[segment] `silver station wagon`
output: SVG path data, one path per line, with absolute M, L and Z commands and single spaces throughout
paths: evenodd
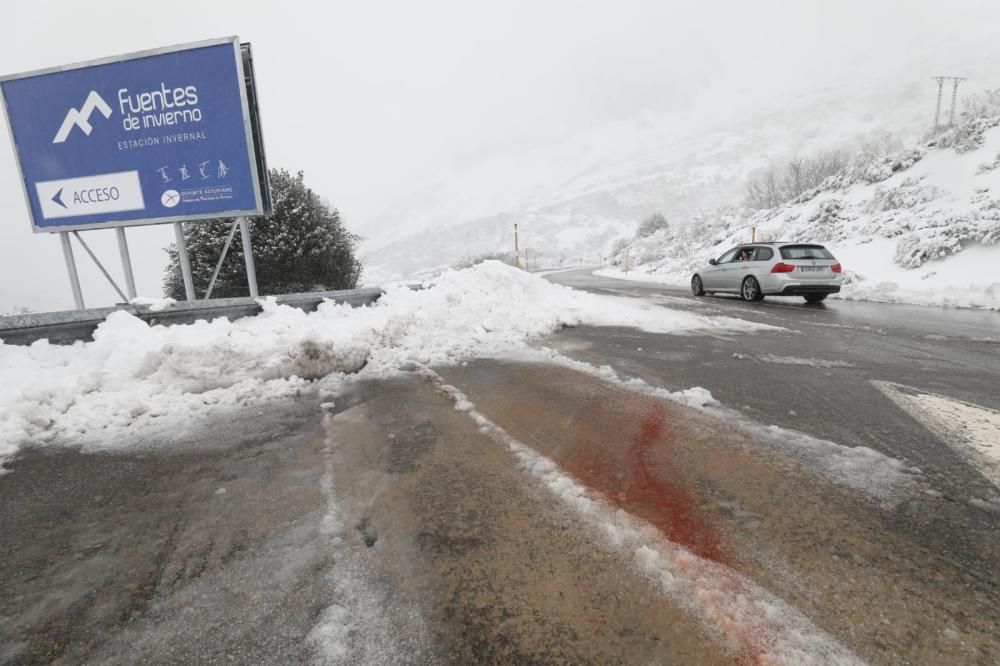
M 717 292 L 739 294 L 745 301 L 759 301 L 766 295 L 803 296 L 810 303 L 822 301 L 830 294 L 839 292 L 843 281 L 842 266 L 824 246 L 816 244 L 768 242 L 743 245 L 732 248 L 717 259 L 712 259 L 691 277 L 691 291 L 696 297 Z

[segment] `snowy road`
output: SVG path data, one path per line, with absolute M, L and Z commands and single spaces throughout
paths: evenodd
M 574 326 L 532 341 L 532 347 L 452 364 L 403 364 L 399 373 L 348 380 L 331 396 L 317 384 L 190 422 L 183 442 L 91 454 L 53 446 L 24 449 L 0 479 L 0 663 L 98 662 L 238 663 L 995 663 L 1000 657 L 1000 505 L 990 450 L 1000 382 L 1000 315 L 836 302 L 822 308 L 693 299 L 672 290 L 590 276 L 578 271 L 547 276 L 553 281 L 646 303 L 713 317 L 724 315 L 771 325 L 746 335 L 739 326 L 674 334 L 592 325 Z

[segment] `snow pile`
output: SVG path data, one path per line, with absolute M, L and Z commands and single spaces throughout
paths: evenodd
M 630 254 L 634 267 L 627 277 L 687 285 L 693 272 L 734 245 L 750 241 L 750 228 L 757 229 L 757 239 L 824 243 L 844 265 L 846 279 L 841 298 L 972 307 L 1000 308 L 1000 200 L 1000 116 L 990 119 L 974 118 L 938 137 L 932 145 L 858 163 L 790 203 L 750 215 L 733 212 L 727 217 L 633 241 Z M 619 268 L 601 272 L 621 278 Z
M 592 295 L 565 288 L 497 262 L 487 262 L 467 269 L 446 273 L 421 290 L 393 287 L 373 306 L 361 308 L 327 302 L 311 314 L 266 300 L 260 315 L 231 322 L 224 319 L 170 327 L 150 326 L 125 311 L 114 312 L 97 329 L 93 342 L 58 347 L 42 340 L 28 347 L 0 344 L 0 371 L 6 381 L 0 386 L 0 458 L 14 453 L 20 445 L 56 442 L 98 446 L 124 446 L 154 431 L 181 438 L 186 424 L 220 408 L 264 404 L 275 396 L 296 394 L 308 386 L 306 381 L 362 371 L 372 376 L 396 371 L 403 363 L 447 364 L 525 347 L 528 338 L 578 324 L 633 326 L 664 334 L 696 331 L 745 332 L 772 328 L 731 318 L 710 318 L 667 309 L 641 300 Z
M 151 312 L 159 312 L 173 308 L 177 302 L 174 298 L 135 297 L 129 302 L 136 307 L 143 307 L 147 309 Z

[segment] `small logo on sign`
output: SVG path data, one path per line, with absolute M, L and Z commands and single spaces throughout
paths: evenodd
M 177 206 L 180 202 L 180 193 L 176 190 L 171 189 L 164 192 L 161 197 L 161 202 L 164 207 L 171 208 Z
M 111 117 L 112 109 L 98 93 L 92 90 L 79 110 L 75 108 L 70 108 L 52 143 L 64 143 L 74 127 L 79 127 L 88 137 L 94 129 L 88 120 L 96 109 L 107 119 Z

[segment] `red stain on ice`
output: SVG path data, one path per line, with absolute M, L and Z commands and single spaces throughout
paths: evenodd
M 600 492 L 613 503 L 656 526 L 668 539 L 685 547 L 702 557 L 724 563 L 726 556 L 720 537 L 703 521 L 698 510 L 697 499 L 691 489 L 684 484 L 682 476 L 672 463 L 668 449 L 677 434 L 668 422 L 668 413 L 663 405 L 652 401 L 642 401 L 637 410 L 629 410 L 639 422 L 639 431 L 630 439 L 624 452 L 612 443 L 587 442 L 563 451 L 560 462 L 571 474 L 587 487 Z
M 639 431 L 629 439 L 619 443 L 593 440 L 592 433 L 576 432 L 571 445 L 560 451 L 558 456 L 560 465 L 584 486 L 601 493 L 613 504 L 654 525 L 669 540 L 704 558 L 726 565 L 729 559 L 721 537 L 701 517 L 696 496 L 672 461 L 669 449 L 678 436 L 683 436 L 682 426 L 670 423 L 670 413 L 660 402 L 648 401 L 628 404 L 625 409 L 634 423 L 639 420 Z M 742 662 L 757 665 L 771 664 L 768 649 L 771 637 L 757 635 L 748 627 L 727 621 L 720 630 L 737 644 Z M 737 595 L 743 592 L 743 585 L 739 578 L 722 571 L 715 582 Z
M 685 546 L 702 557 L 722 562 L 725 556 L 719 538 L 702 520 L 697 509 L 696 498 L 691 490 L 679 484 L 679 473 L 668 464 L 657 474 L 652 457 L 654 444 L 659 443 L 669 447 L 672 432 L 666 429 L 666 415 L 663 405 L 656 405 L 645 414 L 640 432 L 633 440 L 629 453 L 629 483 L 626 492 L 629 501 L 649 509 L 650 514 L 645 517 L 660 529 L 668 539 Z
M 598 391 L 599 406 L 593 406 L 602 421 L 596 429 L 592 420 L 578 415 L 592 408 L 586 403 L 577 405 L 579 412 L 569 415 L 556 448 L 547 452 L 559 466 L 583 486 L 602 495 L 610 503 L 656 527 L 668 540 L 707 560 L 716 562 L 726 567 L 709 571 L 716 585 L 734 598 L 747 593 L 743 582 L 731 567 L 734 559 L 726 549 L 723 539 L 702 517 L 697 497 L 682 468 L 674 461 L 673 448 L 686 437 L 691 426 L 684 421 L 684 410 L 633 394 Z M 757 631 L 753 622 L 745 622 L 724 615 L 712 617 L 720 632 L 732 642 L 738 651 L 740 662 L 760 666 L 772 664 L 771 651 L 775 637 Z

